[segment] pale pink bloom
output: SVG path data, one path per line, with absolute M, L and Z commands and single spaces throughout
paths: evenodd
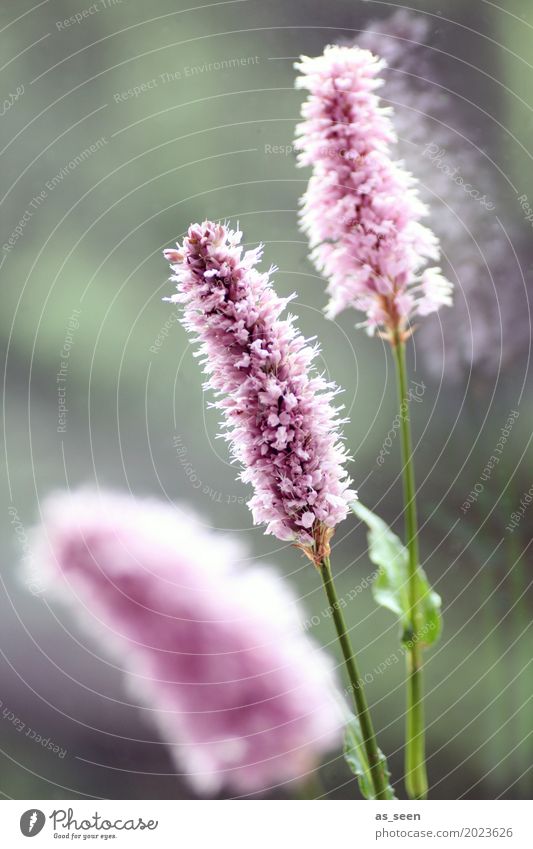
M 213 794 L 226 785 L 239 793 L 257 792 L 282 782 L 301 779 L 316 768 L 322 755 L 338 744 L 343 720 L 330 660 L 304 632 L 296 599 L 272 569 L 242 563 L 246 553 L 233 538 L 207 530 L 194 515 L 156 500 L 84 491 L 50 497 L 44 505 L 42 526 L 35 533 L 32 555 L 33 570 L 40 563 L 46 594 L 67 604 L 76 620 L 122 663 L 129 691 L 156 724 L 180 771 L 184 770 L 200 794 Z
M 389 110 L 381 105 L 376 91 L 382 83 L 379 76 L 386 64 L 368 51 L 356 47 L 327 46 L 322 56 L 315 58 L 303 57 L 296 67 L 301 73 L 295 85 L 310 92 L 302 108 L 303 121 L 297 128 L 298 164 L 314 168 L 307 190 L 302 200 L 301 224 L 310 241 L 313 260 L 317 268 L 328 279 L 328 316 L 333 317 L 351 306 L 366 313 L 365 324 L 371 333 L 377 328 L 391 336 L 408 328 L 414 316 L 437 310 L 441 305 L 450 303 L 450 286 L 441 276 L 439 286 L 435 286 L 435 274 L 423 277 L 428 261 L 438 261 L 440 254 L 437 237 L 421 221 L 428 211 L 419 198 L 415 179 L 400 163 L 393 161 L 391 149 L 397 143 Z
M 183 324 L 199 343 L 208 378 L 207 386 L 215 390 L 219 400 L 216 406 L 222 410 L 234 458 L 244 467 L 240 477 L 253 485 L 254 494 L 249 504 L 256 524 L 267 523 L 267 531 L 282 539 L 292 539 L 320 555 L 327 551 L 327 539 L 337 524 L 346 517 L 349 503 L 354 497 L 344 466 L 347 456 L 339 438 L 338 410 L 331 404 L 338 389 L 314 371 L 313 362 L 319 348 L 310 346 L 294 326 L 292 318 L 280 318 L 289 299 L 280 299 L 270 283 L 270 272 L 260 272 L 255 268 L 262 255 L 262 247 L 242 253 L 241 234 L 223 225 L 207 222 L 191 225 L 182 245 L 164 252 L 173 268 L 178 291 L 170 300 L 184 306 Z

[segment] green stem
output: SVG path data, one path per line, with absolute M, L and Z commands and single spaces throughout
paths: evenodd
M 397 369 L 397 381 L 400 410 L 402 457 L 402 472 L 404 499 L 406 542 L 409 556 L 408 589 L 411 625 L 411 633 L 407 639 L 407 695 L 405 781 L 409 797 L 413 799 L 426 799 L 428 790 L 428 785 L 425 761 L 425 738 L 422 670 L 422 651 L 418 635 L 422 627 L 420 607 L 418 571 L 419 559 L 415 480 L 409 412 L 405 343 L 398 339 L 393 347 Z
M 515 624 L 515 635 L 518 640 L 515 651 L 520 672 L 515 685 L 512 690 L 512 694 L 518 701 L 518 712 L 516 726 L 518 734 L 518 746 L 515 751 L 517 758 L 516 765 L 522 774 L 524 766 L 523 757 L 524 741 L 528 738 L 531 728 L 530 710 L 523 708 L 527 704 L 529 692 L 528 680 L 523 670 L 527 661 L 527 656 L 522 654 L 524 646 L 524 636 L 529 620 L 529 612 L 527 602 L 527 596 L 524 592 L 527 585 L 527 576 L 526 567 L 522 551 L 521 528 L 519 527 L 510 532 L 504 531 L 506 538 L 507 564 L 507 574 L 510 578 L 511 597 L 510 602 L 511 607 L 516 604 L 515 611 L 512 620 Z M 507 492 L 502 502 L 506 517 L 510 515 L 518 498 L 515 501 L 512 483 L 510 483 Z M 528 773 L 524 772 L 517 784 L 517 789 L 520 794 L 519 798 L 528 798 L 527 791 Z M 501 662 L 498 667 L 501 674 Z M 515 708 L 513 703 L 509 709 Z
M 351 643 L 333 579 L 329 557 L 324 557 L 319 569 L 333 618 L 344 659 L 356 710 L 359 720 L 366 754 L 368 762 L 376 799 L 387 799 L 388 778 L 386 774 L 385 767 L 377 745 L 376 737 L 361 680 L 358 671 L 354 652 Z

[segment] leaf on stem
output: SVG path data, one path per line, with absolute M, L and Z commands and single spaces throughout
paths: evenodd
M 358 501 L 351 504 L 352 512 L 368 526 L 368 548 L 370 560 L 380 569 L 372 587 L 373 595 L 377 603 L 393 612 L 399 617 L 402 629 L 402 639 L 405 645 L 413 641 L 421 642 L 422 647 L 434 644 L 438 639 L 442 630 L 441 607 L 441 598 L 430 586 L 423 569 L 419 566 L 417 570 L 419 609 L 421 617 L 421 625 L 418 635 L 413 633 L 411 626 L 409 594 L 409 558 L 407 549 L 384 521 Z
M 344 742 L 344 758 L 350 769 L 357 778 L 360 790 L 365 799 L 376 799 L 370 768 L 364 746 L 359 719 L 355 715 L 351 714 L 346 728 Z M 396 799 L 394 791 L 389 781 L 390 777 L 385 757 L 379 749 L 380 766 L 387 778 L 387 784 L 386 799 Z

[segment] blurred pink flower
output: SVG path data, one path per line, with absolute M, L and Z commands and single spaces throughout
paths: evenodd
M 208 384 L 220 398 L 217 405 L 223 412 L 233 455 L 245 467 L 240 477 L 253 485 L 254 495 L 249 503 L 255 523 L 267 523 L 267 531 L 282 539 L 292 539 L 322 555 L 327 549 L 327 539 L 337 524 L 346 517 L 349 503 L 354 497 L 343 463 L 348 459 L 338 434 L 340 422 L 332 401 L 337 391 L 335 386 L 310 369 L 319 348 L 309 346 L 294 326 L 291 318 L 281 320 L 280 316 L 289 300 L 277 297 L 269 278 L 271 272 L 261 273 L 255 268 L 262 255 L 262 247 L 242 253 L 241 233 L 208 221 L 191 226 L 181 246 L 164 252 L 173 268 L 178 291 L 170 300 L 184 305 L 184 327 L 196 335 L 208 378 Z
M 297 126 L 298 164 L 313 167 L 313 173 L 302 201 L 301 225 L 310 240 L 313 262 L 328 280 L 329 303 L 327 311 L 331 318 L 350 306 L 366 312 L 365 324 L 370 332 L 378 329 L 390 336 L 405 332 L 415 314 L 424 315 L 451 303 L 451 286 L 435 268 L 423 270 L 429 261 L 439 261 L 439 243 L 432 231 L 420 222 L 428 211 L 419 198 L 415 181 L 411 174 L 391 158 L 391 147 L 396 140 L 388 109 L 382 107 L 376 90 L 383 84 L 379 76 L 386 64 L 369 52 L 356 47 L 327 46 L 322 56 L 315 58 L 303 57 L 296 67 L 302 74 L 296 81 L 297 87 L 310 90 L 302 109 L 303 122 Z
M 212 794 L 225 785 L 240 793 L 257 792 L 284 781 L 302 778 L 316 767 L 321 755 L 338 744 L 343 719 L 329 659 L 303 631 L 295 598 L 272 569 L 240 565 L 246 553 L 232 538 L 209 531 L 195 516 L 163 503 L 122 495 L 84 492 L 54 495 L 45 502 L 43 526 L 35 532 L 32 563 L 41 565 L 47 594 L 67 603 L 87 631 L 117 656 L 126 671 L 127 688 L 150 712 L 180 769 L 184 769 L 200 794 Z

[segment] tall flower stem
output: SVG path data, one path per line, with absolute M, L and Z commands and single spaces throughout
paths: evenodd
M 422 649 L 419 638 L 423 625 L 421 617 L 418 574 L 419 558 L 415 479 L 409 411 L 405 343 L 397 337 L 393 346 L 396 363 L 397 380 L 401 427 L 402 463 L 406 541 L 409 559 L 408 580 L 408 590 L 411 626 L 411 633 L 406 635 L 407 685 L 405 774 L 406 789 L 410 798 L 423 799 L 427 798 L 428 786 L 425 759 L 425 740 L 423 690 Z
M 360 724 L 364 746 L 369 766 L 376 799 L 387 799 L 388 778 L 383 757 L 378 748 L 376 737 L 361 679 L 357 668 L 356 659 L 351 643 L 333 579 L 329 557 L 324 557 L 319 568 L 327 598 L 332 611 L 332 615 L 341 647 L 355 707 Z

